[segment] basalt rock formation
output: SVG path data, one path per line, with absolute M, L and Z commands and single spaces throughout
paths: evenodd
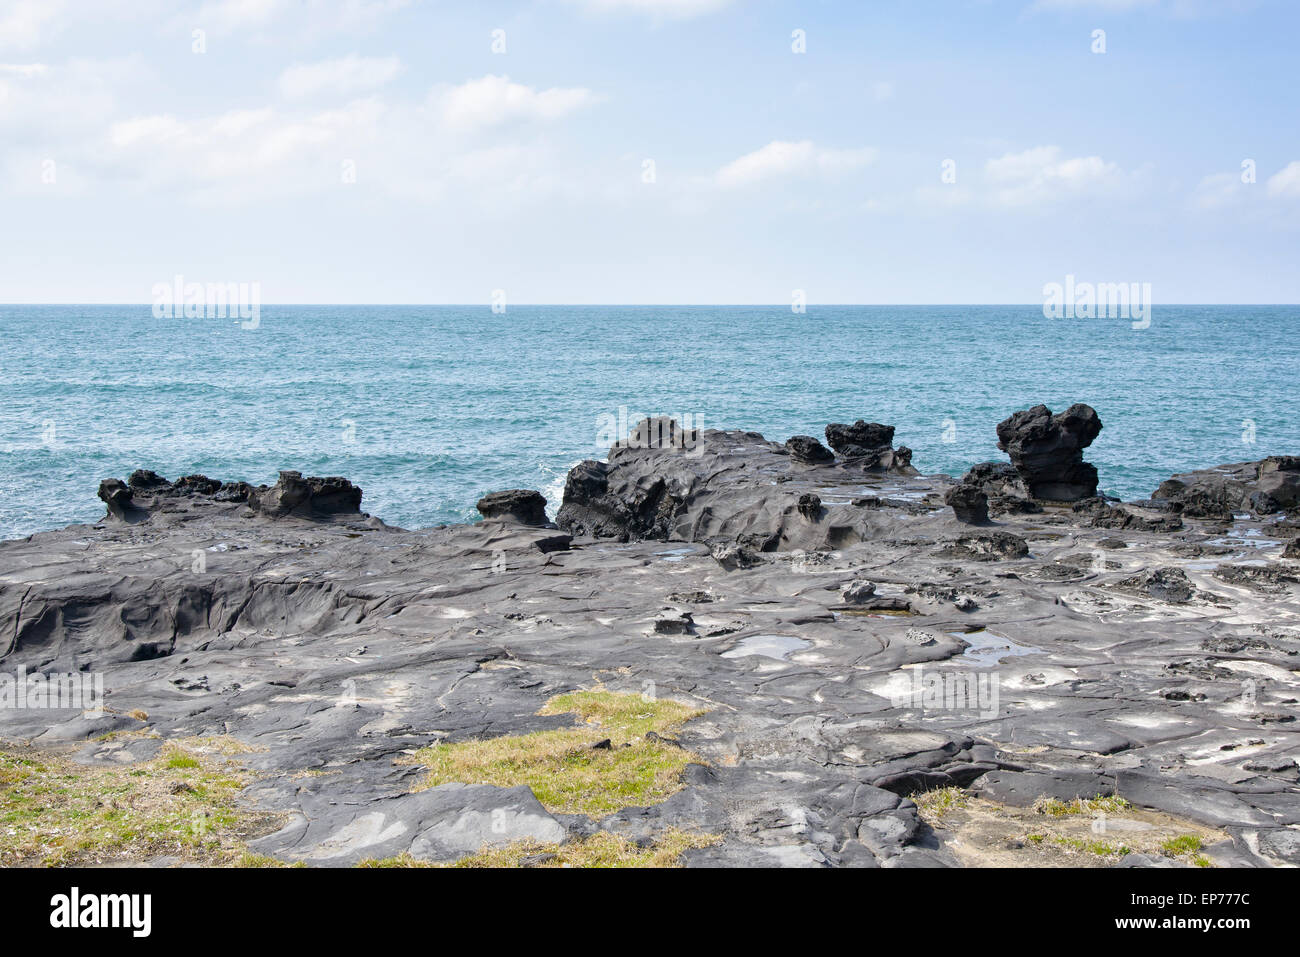
M 533 526 L 545 525 L 547 521 L 545 512 L 546 500 L 540 493 L 534 490 L 513 489 L 491 493 L 478 501 L 477 508 L 484 518 L 489 520 L 498 519 L 510 520 Z
M 872 472 L 896 472 L 900 474 L 917 474 L 911 467 L 912 451 L 903 445 L 896 449 L 892 445 L 895 430 L 893 426 L 867 422 L 860 419 L 851 425 L 836 423 L 829 424 L 825 430 L 827 441 L 836 453 L 856 466 Z
M 944 499 L 945 503 L 951 506 L 957 519 L 964 524 L 986 524 L 989 520 L 988 496 L 976 485 L 964 483 L 955 486 L 946 493 Z
M 1230 519 L 1234 512 L 1248 511 L 1262 516 L 1300 509 L 1300 456 L 1271 456 L 1261 460 L 1221 466 L 1217 468 L 1176 475 L 1162 483 L 1152 496 L 1152 501 L 1188 517 Z
M 1102 424 L 1093 407 L 1076 403 L 1063 412 L 1054 415 L 1044 404 L 1015 413 L 997 425 L 998 447 L 1009 455 L 1013 466 L 1033 498 L 1054 501 L 1073 501 L 1096 496 L 1098 477 L 1095 467 L 1083 461 L 1082 454 L 1102 430 Z
M 808 464 L 754 432 L 700 431 L 687 442 L 669 430 L 666 438 L 622 446 L 570 472 L 557 530 L 536 524 L 540 494 L 523 490 L 484 498 L 488 521 L 407 532 L 357 512 L 361 491 L 342 479 L 307 479 L 288 471 L 273 488 L 190 477 L 173 483 L 145 471 L 102 484 L 107 518 L 0 544 L 0 672 L 96 673 L 107 693 L 101 710 L 0 708 L 0 738 L 75 753 L 86 766 L 135 766 L 172 741 L 223 735 L 247 746 L 237 755 L 258 773 L 239 803 L 285 817 L 251 841 L 251 850 L 285 861 L 333 867 L 402 854 L 440 862 L 510 841 L 558 842 L 604 832 L 644 844 L 672 829 L 718 835 L 719 843 L 684 854 L 685 865 L 914 866 L 1117 863 L 1122 860 L 1006 838 L 1055 825 L 1045 817 L 983 830 L 961 810 L 927 822 L 918 807 L 936 787 L 962 787 L 988 802 L 989 814 L 1027 813 L 1037 800 L 1120 795 L 1128 804 L 1107 812 L 1115 843 L 1197 832 L 1213 866 L 1300 865 L 1300 677 L 1300 519 L 1280 512 L 1293 471 L 1282 458 L 1179 475 L 1176 494 L 1137 504 L 1085 497 L 1078 507 L 999 512 L 989 528 L 965 525 L 990 487 L 1012 496 L 1021 474 L 982 468 L 986 484 L 862 469 L 858 455 Z M 584 725 L 543 707 L 557 695 L 592 688 L 679 700 L 705 712 L 682 725 L 671 742 L 697 755 L 667 801 L 588 816 L 548 810 L 528 788 L 469 781 L 419 789 L 424 772 L 409 756 L 429 746 Z M 1050 458 L 1079 478 L 1074 452 L 1047 426 L 1054 458 L 1027 439 L 1015 453 L 1058 494 L 1061 474 L 1042 470 Z M 1201 517 L 1185 506 L 1196 488 L 1221 489 L 1230 514 Z M 1122 863 L 1185 865 L 1153 848 Z
M 336 517 L 368 517 L 359 511 L 363 491 L 342 477 L 304 477 L 298 471 L 282 470 L 275 486 L 252 486 L 245 482 L 223 482 L 200 475 L 190 475 L 171 482 L 151 471 L 135 470 L 124 484 L 120 479 L 105 479 L 99 485 L 98 496 L 107 504 L 107 518 L 132 524 L 146 521 L 158 514 L 172 515 L 214 504 L 243 504 L 253 513 L 270 518 L 290 516 L 313 519 L 330 519 Z

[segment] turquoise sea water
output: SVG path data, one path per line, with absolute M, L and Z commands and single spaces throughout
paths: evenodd
M 1099 467 L 1103 490 L 1129 498 L 1146 496 L 1172 472 L 1300 450 L 1300 307 L 1156 306 L 1150 329 L 1136 330 L 1120 319 L 1045 320 L 1040 306 L 918 307 L 815 307 L 798 316 L 785 307 L 511 307 L 503 315 L 478 307 L 265 306 L 256 330 L 227 319 L 157 319 L 145 306 L 0 306 L 0 537 L 13 537 L 103 515 L 95 493 L 99 479 L 148 467 L 170 478 L 196 472 L 226 480 L 274 482 L 278 468 L 347 476 L 365 489 L 363 508 L 394 524 L 410 527 L 476 519 L 475 500 L 487 491 L 510 487 L 541 488 L 556 508 L 566 469 L 585 457 L 603 458 L 602 417 L 643 414 L 689 415 L 706 428 L 749 428 L 777 440 L 859 418 L 893 424 L 921 471 L 959 474 L 974 462 L 1000 458 L 993 428 L 1006 414 L 1042 401 L 1056 411 L 1078 400 L 1096 407 L 1106 427 L 1087 457 Z

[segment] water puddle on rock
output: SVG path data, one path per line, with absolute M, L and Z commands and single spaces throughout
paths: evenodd
M 782 635 L 756 635 L 741 639 L 735 648 L 723 653 L 722 657 L 734 658 L 758 656 L 780 660 L 786 660 L 789 655 L 811 646 L 812 642 L 805 639 Z
M 1208 540 L 1206 544 L 1214 546 L 1239 547 L 1247 547 L 1259 549 L 1266 549 L 1281 545 L 1283 541 L 1261 537 L 1258 530 L 1251 529 L 1238 537 L 1225 537 Z
M 655 552 L 655 556 L 667 562 L 681 562 L 685 556 L 693 554 L 697 551 L 695 546 L 687 546 L 663 551 Z
M 1020 645 L 1006 638 L 982 629 L 970 632 L 950 632 L 949 634 L 966 642 L 969 646 L 964 653 L 953 660 L 972 662 L 978 666 L 992 666 L 1009 657 L 1039 654 L 1043 654 L 1043 650 L 1033 647 Z

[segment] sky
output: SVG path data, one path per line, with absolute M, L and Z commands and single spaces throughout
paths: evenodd
M 0 0 L 0 303 L 146 303 L 159 282 L 257 283 L 263 303 L 727 303 L 929 303 L 1035 303 L 1049 282 L 1150 283 L 1154 303 L 1300 303 L 1300 2 L 1280 0 L 476 0 Z

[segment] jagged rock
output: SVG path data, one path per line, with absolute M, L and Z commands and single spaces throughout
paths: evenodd
M 972 466 L 963 477 L 960 484 L 975 486 L 985 493 L 990 511 L 1002 514 L 1029 514 L 1041 512 L 1042 508 L 1034 502 L 1024 481 L 1013 465 L 1005 462 L 984 462 Z
M 1095 467 L 1083 461 L 1082 453 L 1100 433 L 1102 424 L 1094 409 L 1084 404 L 1076 404 L 1056 415 L 1042 404 L 1016 413 L 997 425 L 998 447 L 1005 451 L 1033 497 L 1053 501 L 1072 501 L 1096 495 L 1098 478 Z
M 1136 513 L 1127 508 L 1113 504 L 1100 497 L 1093 497 L 1076 502 L 1072 507 L 1072 512 L 1078 515 L 1089 517 L 1091 527 L 1157 532 L 1175 531 L 1183 528 L 1183 522 L 1177 515 L 1145 516 Z
M 1261 515 L 1286 511 L 1300 506 L 1300 456 L 1271 456 L 1262 460 L 1224 465 L 1214 468 L 1176 475 L 1162 482 L 1153 495 L 1153 499 L 1188 517 L 1213 519 L 1227 521 L 1237 512 L 1246 511 Z
M 153 471 L 141 469 L 137 469 L 128 476 L 127 484 L 134 490 L 149 491 L 160 488 L 170 486 L 170 482 Z
M 486 520 L 510 520 L 533 526 L 540 526 L 548 523 L 545 513 L 546 499 L 538 492 L 533 490 L 514 489 L 490 493 L 477 501 L 477 508 Z
M 875 595 L 875 584 L 865 580 L 855 580 L 843 587 L 841 595 L 843 602 L 847 604 L 863 604 L 872 600 Z
M 1300 537 L 1289 542 L 1284 549 L 1282 557 L 1286 559 L 1300 559 Z
M 362 490 L 343 477 L 303 477 L 299 471 L 281 470 L 276 485 L 269 487 L 260 487 L 248 494 L 248 503 L 254 512 L 272 517 L 280 517 L 291 514 L 305 517 L 359 513 Z M 219 482 L 213 493 L 222 487 Z
M 1147 571 L 1119 582 L 1116 587 L 1145 594 L 1160 601 L 1176 604 L 1182 604 L 1190 601 L 1197 595 L 1197 590 L 1180 568 L 1162 567 Z
M 725 569 L 729 571 L 752 568 L 762 563 L 762 559 L 750 549 L 738 544 L 717 545 L 711 550 L 711 554 L 715 561 Z
M 223 486 L 221 482 L 200 474 L 183 476 L 170 485 L 169 491 L 176 494 L 212 496 Z M 282 478 L 286 473 L 280 472 Z
M 824 446 L 815 437 L 804 435 L 796 435 L 787 440 L 785 444 L 793 460 L 801 464 L 826 464 L 834 461 L 834 454 Z
M 801 515 L 810 520 L 814 520 L 821 514 L 822 504 L 820 497 L 812 493 L 807 493 L 800 496 L 797 503 L 797 509 Z
M 988 532 L 990 533 L 964 535 L 949 543 L 941 549 L 939 553 L 955 557 L 965 557 L 980 561 L 1006 560 L 1026 557 L 1029 553 L 1028 544 L 1022 537 L 1008 532 Z
M 694 626 L 693 616 L 687 612 L 680 612 L 674 615 L 668 615 L 655 619 L 653 626 L 654 633 L 662 635 L 688 635 L 692 633 Z
M 963 483 L 953 487 L 945 493 L 944 500 L 953 510 L 958 521 L 967 524 L 986 524 L 989 520 L 988 499 L 985 493 L 976 485 Z
M 868 423 L 860 419 L 851 425 L 833 423 L 826 426 L 825 433 L 828 445 L 837 453 L 847 458 L 869 455 L 882 448 L 887 449 L 892 447 L 895 430 L 893 426 L 876 423 Z
M 133 508 L 133 491 L 118 478 L 101 480 L 98 490 L 98 497 L 106 503 L 109 514 L 121 520 L 126 520 Z
M 1249 501 L 1253 510 L 1259 514 L 1271 514 L 1300 505 L 1300 456 L 1271 456 L 1260 462 L 1256 489 L 1251 493 Z
M 825 428 L 826 440 L 836 452 L 854 466 L 873 472 L 894 472 L 904 474 L 915 474 L 911 467 L 912 451 L 903 445 L 896 449 L 891 447 L 895 431 L 894 427 L 877 423 L 869 423 L 861 419 L 850 425 L 835 422 Z

